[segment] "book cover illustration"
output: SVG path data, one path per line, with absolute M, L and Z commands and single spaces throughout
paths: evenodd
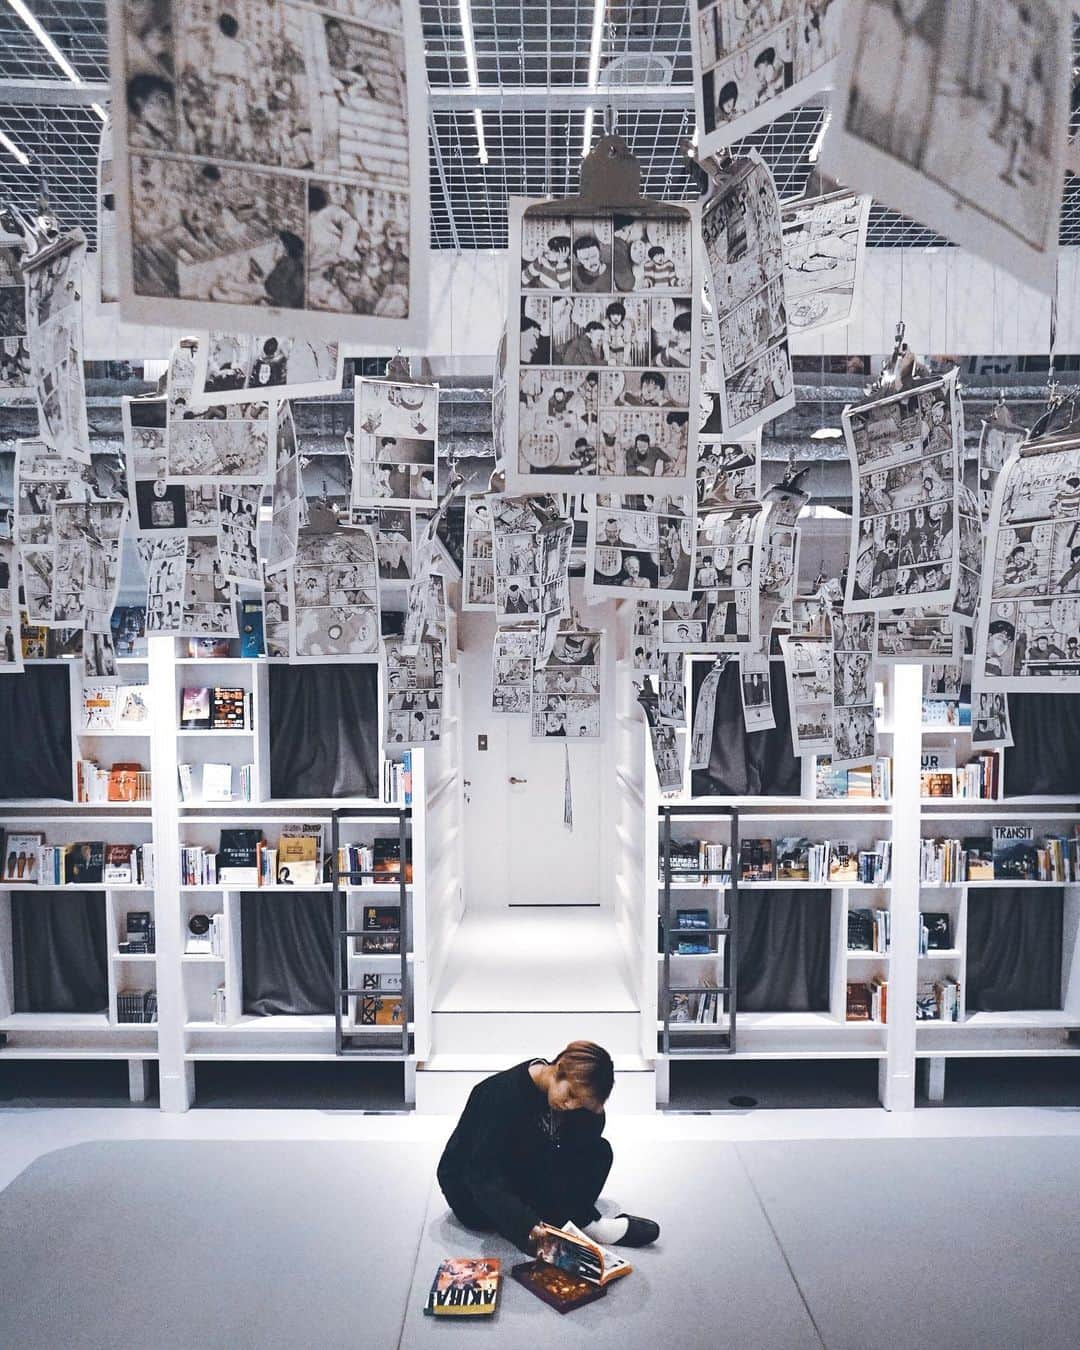
M 939 748 L 922 753 L 921 758 L 920 777 L 921 796 L 926 797 L 952 797 L 954 793 L 956 767 L 955 750 L 951 748 Z
M 775 855 L 776 859 L 775 870 L 777 880 L 800 881 L 810 881 L 809 857 L 810 840 L 800 837 L 785 838 L 777 839 Z
M 211 694 L 210 725 L 212 729 L 245 729 L 245 717 L 246 691 L 241 688 L 213 688 Z
M 373 994 L 361 996 L 359 1007 L 358 1024 L 362 1026 L 383 1026 L 400 1027 L 403 1021 L 402 1000 L 401 995 Z
M 564 1314 L 606 1296 L 607 1287 L 593 1285 L 580 1277 L 538 1260 L 518 1264 L 511 1268 L 511 1276 L 537 1297 L 560 1313 Z
M 318 824 L 289 824 L 282 827 L 278 842 L 276 882 L 283 885 L 311 886 L 319 883 L 321 870 L 322 826 Z
M 395 906 L 365 906 L 363 910 L 361 944 L 360 949 L 362 954 L 400 954 L 399 909 Z
M 853 882 L 858 880 L 858 851 L 855 845 L 848 841 L 836 841 L 831 844 L 829 858 L 829 881 Z
M 632 1273 L 632 1265 L 613 1250 L 595 1242 L 571 1222 L 561 1228 L 546 1224 L 540 1224 L 535 1246 L 537 1259 L 596 1285 L 605 1286 L 617 1279 Z
M 1038 864 L 1034 841 L 1034 827 L 1025 825 L 992 826 L 992 859 L 994 880 L 1030 880 L 1038 878 Z
M 210 728 L 211 704 L 211 690 L 207 687 L 184 687 L 182 691 L 180 724 L 182 729 L 206 729 Z
M 967 871 L 966 880 L 971 881 L 988 881 L 994 879 L 993 843 L 990 837 L 969 837 L 962 840 L 962 846 L 967 856 Z
M 133 725 L 145 725 L 149 720 L 149 686 L 144 684 L 121 686 L 117 691 L 117 726 Z
M 773 880 L 773 842 L 770 838 L 744 839 L 740 846 L 740 880 L 746 881 Z
M 951 934 L 951 918 L 947 912 L 924 912 L 921 916 L 922 925 L 926 930 L 926 950 L 931 951 L 946 951 L 952 948 Z
M 64 883 L 72 885 L 99 885 L 103 883 L 105 851 L 104 843 L 99 841 L 75 843 L 69 846 L 64 861 Z
M 105 849 L 104 864 L 104 880 L 106 884 L 123 885 L 131 885 L 135 879 L 134 857 L 135 853 L 135 846 L 131 844 L 108 844 Z
M 375 874 L 376 885 L 381 880 L 390 882 L 399 880 L 400 864 L 400 840 L 395 837 L 376 837 L 373 841 L 373 865 L 372 870 Z M 411 837 L 406 842 L 405 883 L 411 885 L 413 878 L 412 851 Z
M 260 829 L 237 828 L 223 829 L 220 833 L 218 860 L 218 877 L 221 882 L 246 883 L 258 881 L 258 848 L 263 836 Z
M 241 601 L 239 624 L 241 651 L 241 657 L 245 659 L 253 659 L 266 655 L 265 646 L 262 602 L 258 600 L 248 601 Z
M 33 885 L 39 883 L 39 850 L 46 840 L 43 832 L 9 832 L 5 835 L 3 853 L 4 860 L 3 871 L 4 882 L 13 881 L 22 885 Z
M 426 1314 L 436 1316 L 490 1317 L 496 1312 L 501 1280 L 501 1261 L 496 1258 L 448 1258 L 441 1262 L 434 1278 L 424 1310 Z
M 112 730 L 116 723 L 117 691 L 113 684 L 85 683 L 82 690 L 82 726 L 84 730 Z

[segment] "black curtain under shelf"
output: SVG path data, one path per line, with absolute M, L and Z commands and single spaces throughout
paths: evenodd
M 1004 792 L 1006 796 L 1052 795 L 1080 795 L 1080 699 L 1075 694 L 1011 692 L 1008 696 L 1010 722 L 1014 745 L 1004 751 Z
M 966 1004 L 968 1012 L 1022 1009 L 1060 1009 L 1061 991 L 1064 889 L 1027 889 L 1004 886 L 968 891 L 967 911 Z
M 772 704 L 776 723 L 775 729 L 748 733 L 744 725 L 740 689 L 740 666 L 734 659 L 722 673 L 718 685 L 709 769 L 692 772 L 691 791 L 693 796 L 798 796 L 801 791 L 801 761 L 793 755 L 783 661 L 769 660 Z M 711 665 L 706 661 L 694 661 L 692 668 L 692 708 L 696 708 L 700 687 Z
M 0 773 L 0 798 L 12 800 L 26 798 L 59 799 L 69 801 L 73 799 L 69 663 L 30 665 L 21 673 L 4 675 L 0 687 L 0 744 L 4 749 L 2 769 Z
M 243 1012 L 261 1016 L 277 1014 L 333 1014 L 334 1008 L 333 939 L 332 895 L 300 891 L 294 893 L 243 893 L 241 904 L 241 927 Z
M 105 898 L 103 894 L 74 891 L 69 893 L 25 890 L 11 893 L 15 1011 L 39 1013 L 95 1013 L 108 1011 L 108 984 Z
M 831 895 L 827 890 L 772 889 L 758 892 L 739 891 L 739 915 L 737 1011 L 829 1011 L 829 990 Z
M 379 710 L 378 667 L 373 664 L 332 663 L 324 665 L 269 665 L 269 730 L 271 793 L 272 798 L 306 798 L 379 797 L 381 790 L 379 767 Z

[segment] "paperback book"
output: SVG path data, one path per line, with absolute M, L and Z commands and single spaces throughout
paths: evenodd
M 992 826 L 992 858 L 994 879 L 1010 881 L 1038 879 L 1038 862 L 1034 841 L 1034 827 L 1026 825 L 1016 825 Z
M 576 1275 L 539 1260 L 516 1264 L 511 1270 L 511 1276 L 538 1298 L 561 1314 L 570 1312 L 606 1296 L 608 1288 L 595 1285 Z
M 278 840 L 276 882 L 283 885 L 309 886 L 318 884 L 321 880 L 322 825 L 316 824 L 287 824 L 282 827 Z
M 259 884 L 259 846 L 262 841 L 262 831 L 256 828 L 221 829 L 217 863 L 217 879 L 223 884 Z
M 449 1258 L 441 1262 L 434 1278 L 424 1310 L 426 1314 L 438 1317 L 492 1317 L 497 1309 L 501 1278 L 501 1263 L 498 1258 Z
M 75 885 L 99 885 L 103 883 L 104 877 L 105 846 L 102 841 L 72 843 L 68 846 L 64 861 L 64 884 Z
M 549 1265 L 577 1276 L 592 1284 L 603 1287 L 632 1272 L 632 1266 L 616 1252 L 593 1241 L 571 1221 L 561 1228 L 541 1223 L 535 1246 L 537 1258 Z
M 992 839 L 988 837 L 967 837 L 962 840 L 962 847 L 966 857 L 966 880 L 971 881 L 988 881 L 994 879 L 994 859 Z
M 748 838 L 740 842 L 740 881 L 773 880 L 773 841 L 768 838 Z
M 182 691 L 180 724 L 182 729 L 206 729 L 210 728 L 211 708 L 211 690 L 207 687 L 184 687 Z

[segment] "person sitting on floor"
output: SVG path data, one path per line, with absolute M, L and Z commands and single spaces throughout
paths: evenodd
M 653 1221 L 622 1213 L 603 1219 L 595 1205 L 614 1161 L 611 1146 L 603 1137 L 605 1104 L 614 1084 L 614 1067 L 608 1051 L 589 1041 L 573 1041 L 552 1061 L 532 1059 L 489 1077 L 474 1087 L 436 1170 L 439 1184 L 455 1217 L 469 1229 L 495 1231 L 531 1256 L 541 1222 L 560 1227 L 572 1221 L 596 1242 L 642 1247 L 656 1241 L 660 1227 Z

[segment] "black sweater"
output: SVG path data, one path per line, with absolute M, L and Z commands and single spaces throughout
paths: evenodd
M 610 1164 L 610 1148 L 602 1138 L 605 1116 L 585 1110 L 551 1112 L 545 1093 L 531 1080 L 530 1064 L 547 1061 L 528 1060 L 488 1078 L 474 1088 L 438 1165 L 438 1181 L 449 1203 L 461 1219 L 472 1226 L 490 1227 L 527 1252 L 529 1231 L 538 1221 L 587 1223 L 598 1216 L 592 1204 Z

